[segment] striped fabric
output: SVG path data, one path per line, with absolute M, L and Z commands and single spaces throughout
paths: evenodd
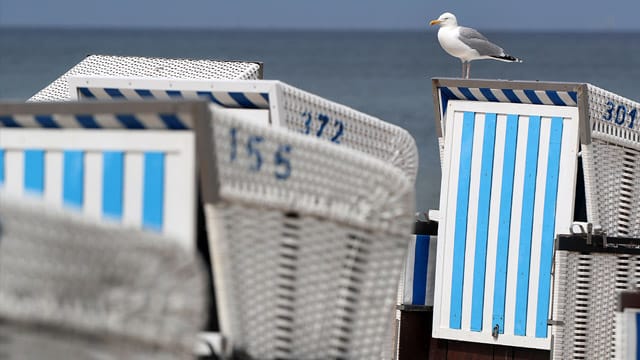
M 436 291 L 436 308 L 439 337 L 539 348 L 549 348 L 547 325 L 551 287 L 551 264 L 555 234 L 570 223 L 573 209 L 572 188 L 575 177 L 577 141 L 577 120 L 560 111 L 554 116 L 554 107 L 524 109 L 527 105 L 485 104 L 483 108 L 471 102 L 457 102 L 450 105 L 451 114 L 447 114 L 447 133 L 441 204 L 442 219 L 439 227 L 438 268 Z
M 97 129 L 129 129 L 134 130 L 155 129 L 178 130 L 186 130 L 191 128 L 192 124 L 188 117 L 174 114 L 153 114 L 148 114 L 62 114 L 40 115 L 9 115 L 0 116 L 0 128 L 4 127 L 9 128 L 44 128 L 49 129 L 72 128 Z
M 43 197 L 55 203 L 59 203 L 91 213 L 96 213 L 101 217 L 123 222 L 125 215 L 129 218 L 127 222 L 132 224 L 137 223 L 143 228 L 162 232 L 164 223 L 164 202 L 165 154 L 161 152 L 145 152 L 141 154 L 126 153 L 122 151 L 87 152 L 79 150 L 49 151 L 42 149 L 25 149 L 24 151 L 8 150 L 0 150 L 0 187 L 4 187 L 13 193 L 23 193 Z M 136 178 L 131 168 L 141 166 L 142 177 Z M 125 174 L 125 167 L 133 175 Z
M 462 100 L 509 103 L 546 105 L 567 106 L 577 106 L 577 92 L 573 91 L 539 90 L 520 90 L 508 89 L 457 87 L 452 86 L 448 87 L 438 87 L 438 93 L 441 104 L 442 114 L 446 113 L 449 100 Z
M 428 235 L 417 235 L 410 241 L 405 266 L 404 282 L 403 291 L 404 289 L 402 305 L 428 306 L 433 306 L 433 296 L 435 277 L 435 270 L 437 237 Z
M 223 107 L 230 108 L 269 109 L 269 98 L 268 93 L 254 92 L 236 92 L 220 91 L 216 92 L 206 91 L 170 90 L 148 89 L 126 89 L 94 87 L 77 87 L 79 99 L 110 100 L 116 99 L 119 100 L 126 99 L 131 100 L 154 99 L 204 99 Z

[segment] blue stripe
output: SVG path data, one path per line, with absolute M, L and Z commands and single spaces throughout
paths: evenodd
M 164 153 L 160 152 L 146 152 L 144 155 L 144 168 L 143 191 L 143 214 L 142 218 L 143 226 L 146 228 L 161 231 L 163 224 L 164 185 Z
M 525 95 L 527 96 L 530 101 L 534 104 L 538 104 L 539 105 L 544 103 L 538 98 L 538 97 L 533 90 L 524 90 Z
M 38 193 L 43 193 L 44 189 L 44 150 L 24 150 L 24 188 L 28 191 Z
M 196 92 L 198 96 L 222 106 L 226 106 L 225 107 L 227 106 L 220 101 L 219 101 L 212 92 L 202 91 L 198 91 Z
M 510 235 L 511 214 L 513 191 L 518 125 L 518 115 L 510 114 L 507 118 L 504 153 L 504 159 L 500 200 L 498 231 L 496 250 L 496 263 L 494 287 L 494 299 L 493 306 L 492 327 L 498 325 L 499 329 L 499 333 L 504 333 L 504 322 L 506 291 L 506 286 L 508 254 Z
M 83 203 L 84 183 L 84 151 L 68 150 L 63 152 L 63 200 L 64 204 L 77 207 L 82 207 Z
M 87 128 L 94 129 L 101 128 L 99 124 L 95 121 L 95 118 L 91 115 L 76 115 L 76 120 L 82 127 Z
M 36 114 L 35 119 L 42 127 L 47 128 L 59 128 L 59 125 L 56 123 L 51 115 L 37 115 Z
M 517 96 L 512 89 L 502 89 L 503 94 L 508 98 L 510 102 L 515 103 L 521 103 L 520 99 Z
M 479 90 L 487 99 L 488 100 L 492 102 L 499 102 L 499 101 L 494 95 L 492 91 L 488 88 L 480 88 Z
M 95 96 L 88 88 L 84 87 L 79 87 L 78 90 L 81 96 L 81 97 L 93 99 L 97 98 Z
M 229 92 L 230 97 L 234 99 L 241 107 L 246 108 L 253 108 L 255 109 L 260 108 L 259 107 L 249 100 L 244 94 L 245 93 L 237 92 Z
M 565 106 L 567 105 L 559 96 L 557 92 L 557 91 L 548 90 L 544 92 L 546 93 L 546 94 L 553 103 L 554 105 Z
M 142 98 L 148 99 L 153 98 L 155 98 L 151 91 L 143 89 L 135 89 L 134 91 Z
M 160 117 L 167 127 L 168 129 L 177 130 L 183 130 L 188 129 L 183 122 L 179 119 L 177 115 L 173 114 L 159 114 Z
M 104 90 L 111 98 L 118 99 L 124 99 L 125 97 L 121 92 L 119 89 L 113 88 L 105 88 Z
M 551 275 L 551 269 L 553 253 L 555 230 L 555 224 L 558 184 L 559 173 L 560 169 L 560 159 L 563 125 L 563 121 L 561 117 L 552 117 L 551 124 L 547 171 L 544 200 L 541 246 L 540 267 L 537 305 L 536 322 L 536 337 L 543 338 L 547 338 L 547 323 L 550 297 Z
M 573 101 L 577 103 L 578 99 L 577 101 L 577 92 L 568 92 L 569 95 Z
M 0 149 L 0 184 L 3 184 L 5 181 L 5 151 L 2 149 Z
M 5 127 L 22 127 L 10 116 L 0 116 L 0 124 Z
M 104 216 L 121 220 L 123 213 L 123 198 L 124 168 L 124 153 L 121 151 L 105 151 L 103 154 L 103 178 L 102 201 L 102 210 Z
M 469 88 L 463 87 L 458 87 L 459 91 L 469 100 L 475 101 L 479 100 L 470 92 Z
M 640 345 L 640 312 L 636 312 L 634 317 L 635 323 L 636 336 L 635 338 L 636 350 L 635 348 L 636 353 L 635 356 L 636 360 L 640 360 L 640 352 L 638 348 Z
M 460 153 L 460 159 L 457 192 L 456 212 L 452 267 L 451 301 L 450 312 L 450 328 L 457 329 L 461 329 L 461 322 L 462 302 L 464 274 L 465 256 L 468 208 L 469 204 L 469 194 L 474 128 L 475 113 L 471 112 L 465 112 L 463 118 Z
M 479 190 L 476 242 L 474 261 L 471 316 L 471 325 L 470 327 L 472 331 L 481 331 L 483 318 L 486 265 L 488 235 L 488 231 L 492 181 L 497 115 L 489 113 L 485 115 L 485 124 L 484 129 Z
M 269 100 L 269 94 L 267 93 L 260 93 L 260 94 L 267 102 L 268 104 Z
M 438 89 L 440 89 L 441 100 L 442 106 L 442 114 L 445 114 L 447 109 L 448 101 L 451 100 L 455 100 L 457 99 L 456 95 L 447 88 L 443 87 Z
M 520 238 L 518 255 L 516 293 L 514 335 L 526 336 L 528 302 L 532 235 L 535 203 L 536 182 L 540 132 L 540 124 L 541 120 L 540 116 L 530 116 L 529 121 L 526 154 L 521 219 Z
M 133 115 L 127 114 L 118 114 L 120 115 L 116 115 L 117 120 L 125 127 L 129 129 L 143 129 L 145 128 L 143 124 L 139 122 L 137 118 Z
M 181 91 L 171 90 L 167 90 L 166 93 L 170 98 L 183 98 Z
M 412 297 L 412 305 L 425 305 L 426 296 L 427 274 L 427 267 L 429 256 L 429 248 L 430 236 L 426 235 L 417 235 L 415 243 L 413 278 Z

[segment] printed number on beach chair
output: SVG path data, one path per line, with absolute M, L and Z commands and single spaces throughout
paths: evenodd
M 58 205 L 74 208 L 95 218 L 102 218 L 166 234 L 177 238 L 188 248 L 194 247 L 195 221 L 195 139 L 192 131 L 130 130 L 126 125 L 139 124 L 135 129 L 145 129 L 144 124 L 161 123 L 159 116 L 169 116 L 169 112 L 159 115 L 154 112 L 163 110 L 149 103 L 130 113 L 124 103 L 112 104 L 108 111 L 102 103 L 102 113 L 96 113 L 91 104 L 68 104 L 66 109 L 49 112 L 45 104 L 25 104 L 18 110 L 24 113 L 0 113 L 0 185 L 8 194 L 38 196 Z M 191 123 L 192 114 L 184 113 L 170 115 L 177 121 Z M 121 111 L 128 112 L 128 115 L 116 115 Z
M 222 331 L 236 350 L 252 357 L 264 359 L 374 359 L 385 353 L 391 357 L 393 312 L 398 282 L 413 222 L 413 182 L 397 167 L 349 148 L 335 145 L 284 129 L 258 125 L 238 113 L 214 110 L 211 129 L 198 129 L 198 133 L 213 132 L 214 137 L 212 163 L 202 163 L 206 217 L 211 249 L 217 306 Z
M 434 308 L 434 337 L 495 344 L 550 349 L 550 339 L 547 322 L 551 296 L 551 267 L 554 239 L 557 233 L 567 231 L 573 218 L 578 144 L 578 113 L 575 107 L 454 101 L 449 101 L 445 121 L 445 144 L 440 206 L 441 218 L 438 236 L 438 251 Z

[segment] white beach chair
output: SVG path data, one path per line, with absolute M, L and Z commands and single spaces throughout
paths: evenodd
M 370 359 L 391 356 L 393 343 L 392 326 L 397 286 L 413 221 L 413 181 L 395 166 L 356 151 L 284 129 L 266 127 L 253 121 L 246 114 L 215 110 L 211 128 L 197 128 L 198 133 L 213 133 L 210 163 L 201 163 L 205 208 L 221 328 L 232 343 L 235 353 L 262 359 L 322 359 L 333 358 Z
M 161 235 L 138 230 L 118 224 L 99 222 L 80 214 L 52 206 L 41 199 L 16 198 L 0 191 L 0 357 L 4 359 L 149 359 L 185 359 L 191 357 L 197 333 L 203 326 L 208 298 L 204 269 L 192 251 L 187 251 L 174 240 Z
M 416 178 L 418 162 L 417 148 L 413 137 L 404 129 L 353 109 L 278 81 L 240 81 L 161 79 L 143 79 L 130 76 L 107 77 L 91 76 L 69 76 L 69 83 L 73 99 L 84 100 L 129 99 L 133 100 L 182 98 L 191 99 L 205 98 L 215 107 L 244 109 L 255 117 L 257 121 L 289 129 L 361 151 L 399 167 L 412 179 Z
M 627 317 L 634 307 L 637 311 L 640 304 L 636 300 L 636 307 L 627 302 L 622 307 L 618 298 L 621 292 L 636 291 L 639 280 L 637 269 L 640 268 L 640 251 L 637 246 L 640 240 L 636 238 L 617 238 L 599 235 L 576 234 L 558 237 L 554 266 L 553 341 L 553 359 L 601 359 L 605 358 L 628 359 L 617 355 L 633 349 L 622 344 L 635 341 L 637 336 L 629 337 L 629 330 L 637 330 L 635 316 L 631 315 L 632 325 Z M 626 307 L 630 311 L 622 311 Z
M 518 84 L 504 82 L 507 88 L 520 87 L 517 91 L 496 92 L 492 90 L 501 82 L 487 84 L 479 81 L 434 80 L 435 98 L 440 104 L 438 122 L 443 142 L 443 173 L 441 191 L 437 257 L 433 337 L 529 348 L 550 349 L 551 338 L 547 322 L 550 316 L 551 288 L 551 270 L 555 235 L 568 231 L 574 216 L 580 130 L 578 108 L 564 103 L 574 99 L 575 92 L 569 85 L 544 88 L 550 84 Z M 454 100 L 468 94 L 476 100 Z M 547 106 L 536 100 L 543 97 L 552 104 Z M 510 102 L 512 93 L 519 101 Z M 478 101 L 482 95 L 486 101 Z
M 90 55 L 77 64 L 60 77 L 31 97 L 28 101 L 40 102 L 61 101 L 70 101 L 68 77 L 76 75 L 97 76 L 110 76 L 156 78 L 205 79 L 262 79 L 262 64 L 257 62 L 180 59 L 175 59 L 144 57 L 104 55 Z
M 54 103 L 0 104 L 0 188 L 16 196 L 29 195 L 41 197 L 54 204 L 71 208 L 95 218 L 104 219 L 166 234 L 176 238 L 187 248 L 195 249 L 196 205 L 196 144 L 194 132 L 189 130 L 195 121 L 208 121 L 208 109 L 203 101 L 161 102 L 119 102 L 83 104 L 75 103 Z

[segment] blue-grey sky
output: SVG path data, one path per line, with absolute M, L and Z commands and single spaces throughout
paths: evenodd
M 533 1 L 511 0 L 452 0 L 446 1 L 422 0 L 193 0 L 0 0 L 0 26 L 6 26 L 121 27 L 204 28 L 271 28 L 338 29 L 419 29 L 427 28 L 427 22 L 446 10 L 456 14 L 461 24 L 482 29 L 538 30 L 608 30 L 619 31 L 640 30 L 640 0 L 541 0 Z

